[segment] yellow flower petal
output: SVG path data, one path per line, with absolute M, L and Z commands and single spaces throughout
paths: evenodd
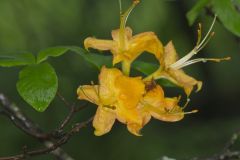
M 140 111 L 135 108 L 134 109 L 130 109 L 126 108 L 123 106 L 118 106 L 117 104 L 116 109 L 116 113 L 117 119 L 121 122 L 126 124 L 129 123 L 135 123 L 141 125 L 142 125 L 143 119 L 142 119 Z
M 164 52 L 163 57 L 162 56 L 163 62 L 165 67 L 169 67 L 171 64 L 175 63 L 178 59 L 178 55 L 172 42 L 171 40 L 164 48 Z
M 115 121 L 115 116 L 116 118 L 114 111 L 113 113 L 111 109 L 104 108 L 103 106 L 99 106 L 95 115 L 93 122 L 93 127 L 95 128 L 95 132 L 93 133 L 97 136 L 100 136 L 109 132 L 111 129 Z
M 129 41 L 132 37 L 132 29 L 130 27 L 126 27 L 124 31 L 125 36 L 124 34 L 125 40 L 125 41 Z M 117 42 L 119 45 L 120 41 L 119 43 L 120 37 L 119 38 L 120 34 L 119 36 L 120 29 L 117 29 L 112 31 L 112 36 L 113 40 Z
M 197 86 L 197 91 L 199 91 L 201 89 L 202 83 L 201 81 L 198 81 L 192 77 L 188 75 L 181 69 L 175 69 L 170 66 L 175 63 L 178 59 L 178 54 L 177 54 L 173 44 L 171 40 L 165 47 L 163 56 L 159 59 L 161 64 L 160 68 L 155 72 L 151 75 L 146 78 L 145 79 L 145 80 L 154 79 L 159 79 L 164 78 L 169 80 L 175 84 L 179 86 L 184 88 L 185 93 L 189 96 L 195 86 Z
M 168 71 L 170 77 L 174 79 L 177 83 L 176 84 L 184 88 L 185 93 L 189 96 L 192 91 L 194 86 L 197 86 L 197 91 L 199 91 L 200 90 L 202 86 L 202 82 L 200 81 L 198 81 L 192 77 L 188 76 L 183 70 L 179 70 L 169 69 L 169 73 Z
M 137 136 L 142 136 L 140 132 L 140 130 L 141 130 L 143 126 L 136 124 L 132 123 L 128 123 L 130 124 L 127 124 L 127 127 L 128 131 Z
M 160 85 L 156 85 L 154 88 L 147 92 L 143 99 L 143 103 L 146 104 L 144 103 L 148 104 L 152 104 L 150 105 L 156 107 L 164 106 L 164 92 Z
M 86 38 L 84 42 L 85 49 L 92 48 L 105 51 L 108 50 L 113 54 L 113 65 L 122 61 L 129 61 L 130 63 L 134 60 L 141 54 L 145 51 L 155 55 L 159 60 L 163 53 L 163 46 L 162 44 L 156 35 L 152 32 L 146 32 L 138 34 L 139 35 L 132 36 L 132 30 L 130 27 L 126 27 L 123 31 L 119 29 L 113 30 L 112 32 L 112 36 L 113 40 L 102 40 L 90 37 Z M 123 36 L 119 35 L 123 34 Z
M 99 50 L 104 50 L 102 51 L 110 50 L 114 50 L 114 48 L 115 48 L 117 44 L 114 41 L 110 40 L 104 40 L 98 39 L 91 37 L 89 37 L 84 40 L 84 45 L 86 49 L 91 48 Z
M 161 87 L 162 86 L 156 85 L 155 88 L 152 89 L 147 92 L 142 101 L 142 104 L 139 104 L 144 108 L 145 112 L 147 112 L 152 116 L 157 119 L 164 121 L 173 122 L 181 120 L 184 116 L 184 112 L 182 110 L 178 105 L 178 98 L 164 98 L 164 93 Z
M 145 91 L 145 86 L 141 78 L 139 77 L 132 78 L 125 76 L 119 76 L 115 82 L 115 84 L 117 95 L 118 103 L 120 106 L 124 106 L 126 108 L 133 109 L 131 108 L 136 108 L 138 103 Z
M 115 103 L 116 99 L 115 82 L 117 77 L 121 76 L 122 74 L 120 70 L 114 68 L 110 69 L 106 68 L 107 67 L 102 67 L 99 77 L 99 81 L 100 85 L 99 90 L 99 95 L 101 99 L 101 102 L 107 105 Z
M 98 90 L 99 86 L 97 85 L 82 85 L 84 86 L 80 86 L 77 90 L 77 94 L 79 99 L 81 99 L 89 101 L 92 103 L 97 104 L 99 103 L 99 96 L 97 92 L 98 92 Z
M 180 120 L 184 118 L 184 113 L 181 108 L 177 105 L 178 101 L 176 98 L 168 98 L 164 100 L 166 101 L 165 102 L 164 106 L 157 107 L 149 106 L 148 105 L 148 109 L 153 117 L 159 120 L 164 121 L 171 122 L 175 122 Z
M 155 34 L 156 33 L 150 32 L 146 32 L 138 34 L 134 36 L 133 36 L 129 43 L 129 49 L 127 53 L 130 60 L 132 61 L 138 57 L 139 55 L 145 51 L 150 52 L 148 53 L 154 54 L 157 59 L 160 59 L 163 53 L 163 46 L 159 39 L 158 38 Z

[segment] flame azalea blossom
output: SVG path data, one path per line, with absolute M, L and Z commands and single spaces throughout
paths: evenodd
M 145 91 L 145 86 L 143 82 L 140 77 L 128 77 L 124 75 L 120 70 L 114 68 L 110 69 L 103 67 L 99 76 L 99 85 L 84 85 L 79 87 L 77 91 L 78 97 L 79 99 L 83 99 L 91 102 L 98 105 L 97 111 L 93 121 L 93 125 L 95 129 L 95 135 L 99 136 L 104 134 L 110 131 L 114 123 L 115 119 L 117 119 L 121 122 L 127 124 L 128 129 L 132 134 L 138 135 L 138 131 L 147 123 L 149 118 L 144 113 L 137 109 L 137 105 L 142 97 Z
M 138 34 L 134 36 L 132 36 L 132 29 L 129 27 L 125 27 L 127 19 L 127 18 L 132 10 L 136 5 L 140 1 L 134 1 L 132 6 L 123 14 L 121 14 L 120 27 L 120 29 L 114 30 L 112 32 L 112 36 L 113 40 L 104 40 L 98 39 L 91 37 L 86 38 L 84 42 L 85 49 L 92 48 L 104 51 L 109 50 L 110 50 L 113 55 L 113 65 L 117 64 L 115 63 L 123 62 L 123 72 L 127 75 L 129 74 L 130 70 L 130 66 L 132 62 L 133 61 L 142 53 L 145 51 L 155 55 L 156 58 L 160 59 L 160 58 L 163 53 L 163 46 L 159 39 L 157 37 L 153 32 L 146 32 Z
M 93 125 L 95 129 L 95 135 L 100 136 L 109 132 L 111 129 L 116 119 L 121 122 L 127 125 L 128 130 L 134 135 L 141 136 L 140 131 L 144 125 L 145 125 L 151 120 L 151 116 L 157 119 L 164 121 L 173 122 L 178 121 L 182 119 L 186 113 L 184 113 L 182 108 L 178 106 L 179 98 L 165 98 L 164 93 L 161 87 L 157 85 L 150 89 L 146 90 L 148 84 L 145 84 L 140 77 L 130 77 L 126 76 L 119 70 L 115 68 L 110 69 L 103 67 L 99 76 L 99 85 L 84 85 L 79 87 L 77 91 L 78 97 L 80 99 L 86 100 L 99 106 L 93 121 Z
M 167 122 L 175 122 L 183 119 L 185 114 L 196 113 L 197 111 L 184 112 L 184 109 L 187 105 L 189 101 L 181 108 L 178 104 L 181 98 L 177 97 L 171 98 L 165 97 L 164 92 L 161 86 L 156 84 L 154 80 L 162 78 L 168 79 L 185 90 L 188 97 L 196 85 L 199 91 L 203 83 L 186 74 L 182 69 L 187 66 L 199 62 L 213 61 L 218 62 L 230 59 L 229 57 L 220 59 L 210 58 L 200 58 L 189 60 L 200 51 L 206 45 L 213 35 L 215 33 L 211 33 L 216 17 L 215 18 L 206 36 L 201 41 L 201 26 L 199 25 L 197 44 L 192 51 L 185 56 L 179 59 L 176 51 L 172 42 L 170 42 L 164 47 L 156 35 L 152 32 L 145 32 L 133 36 L 131 27 L 125 27 L 127 19 L 132 10 L 140 2 L 137 0 L 133 0 L 133 4 L 126 12 L 122 13 L 121 8 L 121 0 L 119 0 L 120 4 L 120 28 L 112 31 L 112 40 L 103 40 L 90 37 L 86 38 L 84 42 L 85 49 L 91 48 L 106 51 L 110 51 L 113 55 L 113 65 L 120 62 L 122 63 L 122 70 L 115 68 L 110 68 L 102 67 L 98 78 L 100 83 L 97 85 L 81 85 L 77 90 L 77 94 L 79 99 L 88 101 L 97 105 L 97 110 L 93 122 L 93 126 L 95 129 L 94 135 L 99 136 L 104 135 L 110 131 L 115 121 L 117 120 L 126 125 L 129 132 L 137 136 L 140 136 L 140 130 L 149 122 L 152 117 L 159 120 Z M 144 50 L 152 54 L 158 59 L 160 66 L 155 72 L 143 79 L 140 77 L 130 77 L 131 63 L 140 55 L 144 52 Z
M 187 104 L 187 102 L 184 107 L 177 106 L 179 101 L 181 99 L 176 97 L 172 98 L 165 98 L 163 89 L 162 88 L 160 85 L 155 85 L 154 87 L 147 91 L 147 92 L 141 100 L 139 104 L 139 108 L 143 108 L 142 109 L 153 117 L 159 120 L 169 122 L 175 122 L 180 120 L 183 119 L 185 114 L 196 113 L 197 111 L 198 110 L 194 110 L 189 112 L 185 112 L 183 111 Z
M 141 100 L 141 101 L 139 104 L 139 108 L 143 108 L 145 111 L 146 112 L 155 118 L 162 121 L 173 122 L 181 120 L 184 116 L 184 112 L 183 111 L 178 105 L 179 98 L 165 98 L 164 96 L 164 92 L 160 85 L 156 85 L 156 86 L 147 92 Z
M 198 36 L 198 41 L 196 47 L 189 53 L 185 56 L 180 59 L 178 59 L 178 54 L 177 54 L 173 44 L 171 41 L 164 47 L 164 51 L 163 56 L 159 59 L 161 64 L 160 68 L 155 72 L 151 75 L 146 78 L 145 80 L 153 79 L 157 79 L 164 78 L 169 80 L 179 86 L 184 88 L 186 94 L 187 94 L 188 97 L 192 91 L 194 86 L 197 86 L 197 91 L 199 91 L 200 90 L 202 86 L 202 82 L 197 80 L 190 76 L 185 73 L 182 69 L 182 68 L 195 63 L 199 62 L 203 62 L 210 61 L 219 62 L 223 60 L 228 60 L 231 58 L 230 57 L 218 59 L 216 58 L 198 58 L 191 60 L 190 59 L 200 51 L 208 42 L 214 34 L 214 32 L 211 33 L 211 31 L 215 22 L 216 18 L 216 16 L 207 34 L 201 42 L 201 25 L 199 25 Z

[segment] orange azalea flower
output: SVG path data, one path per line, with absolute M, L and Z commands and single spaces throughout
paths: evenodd
M 171 41 L 165 46 L 163 55 L 159 60 L 161 64 L 160 68 L 154 73 L 146 78 L 147 79 L 144 80 L 165 78 L 171 81 L 177 85 L 184 88 L 186 94 L 189 96 L 192 91 L 194 86 L 197 86 L 197 91 L 199 91 L 200 90 L 202 86 L 202 82 L 197 80 L 190 76 L 185 73 L 182 69 L 182 68 L 198 62 L 203 62 L 210 61 L 219 62 L 223 60 L 228 60 L 231 58 L 230 57 L 218 59 L 216 58 L 198 58 L 191 60 L 190 59 L 200 51 L 208 42 L 214 34 L 214 32 L 211 33 L 211 31 L 215 22 L 216 18 L 216 16 L 207 34 L 201 42 L 201 27 L 199 24 L 198 36 L 198 40 L 197 44 L 193 50 L 185 56 L 180 59 L 178 59 L 178 55 L 176 51 L 172 42 Z
M 113 65 L 117 64 L 115 63 L 123 62 L 123 70 L 124 74 L 129 75 L 131 63 L 141 54 L 145 51 L 155 55 L 158 59 L 160 58 L 163 52 L 163 46 L 162 44 L 156 35 L 152 32 L 146 32 L 138 34 L 134 36 L 132 34 L 132 29 L 129 27 L 124 27 L 126 26 L 126 22 L 129 15 L 132 10 L 132 9 L 140 2 L 135 0 L 132 5 L 125 13 L 121 14 L 120 25 L 120 29 L 114 30 L 112 32 L 112 36 L 113 40 L 104 40 L 98 39 L 91 37 L 86 38 L 84 42 L 85 49 L 92 48 L 104 51 L 109 50 L 110 50 L 113 55 Z
M 165 98 L 163 89 L 162 89 L 160 85 L 156 85 L 147 92 L 141 100 L 141 101 L 139 104 L 139 108 L 141 108 L 146 112 L 155 118 L 162 121 L 171 122 L 175 122 L 180 120 L 183 119 L 185 114 L 196 113 L 197 111 L 198 110 L 194 110 L 190 112 L 185 112 L 182 110 L 186 107 L 182 107 L 178 106 L 179 98 L 175 97 L 176 98 Z
M 178 106 L 179 98 L 165 98 L 164 93 L 162 89 L 159 85 L 155 85 L 151 88 L 146 82 L 146 84 L 142 81 L 141 77 L 130 77 L 126 76 L 119 70 L 115 68 L 109 69 L 103 67 L 99 76 L 99 85 L 84 85 L 79 87 L 77 91 L 78 97 L 80 99 L 86 100 L 98 105 L 97 111 L 93 121 L 93 125 L 95 129 L 95 135 L 100 136 L 109 132 L 111 129 L 116 119 L 123 123 L 127 125 L 128 130 L 133 134 L 138 136 L 142 135 L 140 133 L 141 128 L 149 122 L 152 116 L 157 119 L 170 122 L 178 121 L 182 119 L 186 113 L 184 113 L 182 108 Z
M 99 136 L 104 134 L 110 131 L 114 123 L 115 119 L 117 119 L 121 122 L 127 124 L 128 129 L 132 134 L 138 135 L 139 129 L 143 127 L 147 122 L 148 118 L 136 108 L 139 101 L 145 91 L 145 86 L 140 77 L 134 77 L 134 78 L 123 75 L 121 71 L 115 68 L 109 69 L 103 67 L 99 76 L 99 85 L 84 85 L 79 87 L 77 91 L 78 97 L 80 99 L 84 99 L 89 101 L 98 105 L 97 111 L 93 121 L 93 125 L 95 129 L 95 135 Z

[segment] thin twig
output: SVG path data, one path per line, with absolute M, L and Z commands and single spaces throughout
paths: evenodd
M 63 130 L 71 120 L 75 114 L 76 113 L 83 109 L 87 106 L 87 103 L 84 104 L 79 107 L 76 107 L 76 102 L 74 102 L 70 107 L 70 110 L 68 114 L 64 120 L 62 122 L 56 132 L 62 132 Z M 69 104 L 61 94 L 59 94 L 62 100 L 65 104 L 66 105 L 68 105 L 69 107 Z
M 223 150 L 223 151 L 227 152 L 232 149 L 232 148 L 235 144 L 238 139 L 239 139 L 240 135 L 240 130 L 236 132 L 232 135 L 231 139 L 226 143 L 226 144 Z
M 4 94 L 0 93 L 0 99 L 1 113 L 9 118 L 17 128 L 21 129 L 23 132 L 41 141 L 47 147 L 51 146 L 54 142 L 51 141 L 49 137 L 49 134 L 44 133 L 36 123 L 35 123 L 23 113 L 22 112 L 18 106 L 11 102 L 9 100 Z M 57 158 L 60 160 L 74 160 L 73 158 L 68 155 L 65 151 L 60 148 L 58 148 L 52 152 L 50 153 L 52 154 Z
M 0 158 L 0 160 L 19 160 L 24 159 L 27 155 L 27 157 L 31 157 L 45 154 L 49 153 L 55 150 L 59 147 L 68 142 L 71 137 L 76 133 L 78 133 L 80 129 L 84 127 L 88 124 L 93 120 L 93 116 L 86 121 L 77 124 L 67 133 L 66 133 L 64 137 L 63 137 L 55 143 L 53 144 L 49 147 L 31 151 L 26 151 L 25 153 L 16 155 L 15 156 L 7 157 Z
M 70 110 L 72 106 L 72 105 L 66 100 L 62 94 L 58 91 L 57 94 L 58 97 L 64 102 L 65 106 L 69 108 Z

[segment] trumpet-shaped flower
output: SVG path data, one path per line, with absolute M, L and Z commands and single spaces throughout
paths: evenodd
M 80 99 L 89 101 L 94 104 L 98 105 L 97 111 L 93 121 L 93 125 L 95 129 L 95 135 L 99 136 L 104 134 L 110 131 L 116 119 L 121 122 L 127 125 L 128 130 L 133 134 L 139 136 L 141 128 L 149 122 L 151 118 L 151 116 L 157 119 L 164 121 L 173 122 L 178 121 L 182 119 L 186 113 L 184 113 L 182 108 L 178 106 L 179 98 L 165 98 L 164 93 L 160 85 L 155 85 L 151 88 L 147 82 L 144 83 L 140 77 L 130 77 L 126 76 L 119 70 L 115 68 L 110 69 L 103 67 L 99 76 L 99 85 L 84 85 L 79 87 L 77 91 L 78 97 Z
M 216 18 L 216 16 L 207 34 L 201 42 L 201 25 L 199 25 L 198 34 L 198 39 L 197 44 L 192 51 L 180 59 L 178 59 L 178 55 L 176 51 L 172 42 L 171 41 L 165 46 L 163 56 L 159 59 L 161 64 L 160 68 L 155 72 L 144 80 L 165 78 L 171 81 L 177 85 L 184 88 L 186 94 L 189 96 L 192 91 L 194 86 L 197 86 L 197 91 L 201 90 L 202 82 L 198 81 L 192 77 L 186 74 L 182 69 L 182 68 L 198 62 L 203 62 L 210 61 L 219 62 L 223 60 L 228 60 L 231 58 L 230 57 L 218 59 L 216 58 L 198 58 L 191 60 L 190 59 L 200 51 L 208 42 L 214 34 L 214 32 L 211 33 L 211 31 L 215 22 Z
M 98 105 L 97 111 L 93 121 L 93 125 L 95 129 L 95 135 L 99 136 L 104 134 L 110 131 L 114 123 L 115 119 L 117 119 L 121 122 L 127 124 L 128 129 L 132 134 L 138 135 L 138 131 L 146 124 L 148 120 L 147 116 L 142 113 L 137 109 L 137 105 L 142 97 L 145 91 L 145 86 L 140 77 L 128 77 L 122 74 L 120 70 L 114 68 L 110 69 L 103 67 L 99 76 L 99 85 L 84 85 L 79 87 L 77 91 L 78 97 L 79 99 L 83 99 L 91 102 Z
M 183 119 L 185 114 L 188 114 L 197 112 L 197 110 L 194 110 L 190 112 L 185 112 L 182 110 L 186 107 L 182 107 L 178 106 L 179 98 L 176 97 L 172 98 L 165 98 L 163 89 L 162 89 L 160 85 L 156 85 L 150 89 L 144 96 L 139 104 L 139 108 L 143 108 L 142 109 L 153 117 L 159 120 L 169 122 L 175 122 L 180 120 Z
M 134 36 L 132 34 L 132 29 L 129 27 L 125 27 L 127 19 L 130 13 L 139 1 L 134 0 L 132 5 L 125 13 L 121 14 L 120 25 L 120 29 L 114 30 L 112 32 L 112 36 L 113 40 L 104 40 L 98 39 L 91 37 L 86 38 L 84 42 L 85 49 L 92 48 L 104 51 L 110 50 L 113 55 L 113 65 L 120 62 L 123 62 L 123 72 L 127 75 L 129 74 L 130 70 L 130 66 L 132 62 L 133 61 L 141 54 L 145 51 L 155 55 L 155 57 L 159 59 L 163 53 L 163 46 L 162 44 L 156 35 L 152 32 L 146 32 L 138 34 Z

